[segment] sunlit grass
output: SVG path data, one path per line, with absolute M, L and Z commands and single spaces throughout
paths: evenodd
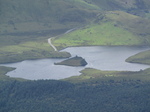
M 54 45 L 59 47 L 62 46 L 62 47 L 75 46 L 93 45 L 137 45 L 141 44 L 141 40 L 134 35 L 130 32 L 119 27 L 115 26 L 116 25 L 112 22 L 105 22 L 107 23 L 97 24 L 93 24 L 88 26 L 84 28 L 82 28 L 68 34 L 63 35 L 62 37 L 56 38 L 53 41 Z
M 0 48 L 0 63 L 19 62 L 17 61 L 19 61 L 35 59 L 48 58 L 59 58 L 70 57 L 70 54 L 66 52 L 58 52 L 54 51 L 54 49 L 48 44 L 47 40 L 45 41 L 33 41 L 22 43 L 21 43 L 18 45 L 5 46 Z

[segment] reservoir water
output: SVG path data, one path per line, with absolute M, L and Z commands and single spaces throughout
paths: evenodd
M 70 47 L 63 50 L 61 51 L 66 51 L 71 53 L 72 57 L 77 55 L 82 57 L 86 60 L 88 64 L 84 67 L 74 67 L 59 65 L 54 65 L 55 62 L 59 62 L 65 59 L 49 59 L 33 60 L 29 60 L 16 63 L 6 64 L 0 64 L 4 66 L 14 67 L 16 68 L 15 70 L 5 74 L 11 77 L 16 77 L 34 80 L 43 79 L 61 79 L 66 78 L 71 76 L 80 75 L 80 71 L 85 68 L 88 67 L 94 68 L 102 70 L 108 70 L 127 71 L 140 71 L 138 70 L 149 68 L 150 66 L 141 64 L 136 64 L 124 62 L 126 61 L 124 60 L 131 56 L 142 51 L 148 50 L 150 48 L 144 47 L 120 47 L 114 46 L 116 47 L 102 46 L 94 46 L 90 47 Z

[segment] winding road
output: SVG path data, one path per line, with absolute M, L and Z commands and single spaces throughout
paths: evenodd
M 52 37 L 48 39 L 48 42 L 50 45 L 54 50 L 55 51 L 59 51 L 57 49 L 51 42 Z
M 55 50 L 53 51 L 58 51 L 56 47 L 52 44 L 51 39 L 54 37 L 52 37 L 48 39 L 48 42 L 50 46 Z M 74 29 L 67 30 L 64 34 L 70 33 L 71 32 L 77 29 L 78 28 L 72 28 Z M 63 35 L 62 33 L 61 35 Z

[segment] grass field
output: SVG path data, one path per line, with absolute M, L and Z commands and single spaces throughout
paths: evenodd
M 142 44 L 141 39 L 136 37 L 135 35 L 128 31 L 116 26 L 115 25 L 113 22 L 107 22 L 105 23 L 97 24 L 93 24 L 77 30 L 68 34 L 66 34 L 59 38 L 55 38 L 53 41 L 54 45 L 59 48 L 63 47 L 74 46 L 78 46 L 95 45 L 129 45 L 138 45 Z
M 16 45 L 4 46 L 0 48 L 0 63 L 9 63 L 21 61 L 26 60 L 38 59 L 45 58 L 59 58 L 70 57 L 70 54 L 66 52 L 60 52 L 54 51 L 52 47 L 48 44 L 47 40 L 43 41 L 31 41 L 23 43 L 21 43 L 18 45 Z
M 128 62 L 135 63 L 146 64 L 150 65 L 150 50 L 142 52 L 130 57 L 127 59 L 125 60 Z
M 90 24 L 76 30 L 53 39 L 53 41 L 54 45 L 60 49 L 71 46 L 78 46 L 97 45 L 109 45 L 107 46 L 115 45 L 119 45 L 137 46 L 150 45 L 150 38 L 149 30 L 148 30 L 150 27 L 150 21 L 147 19 L 142 18 L 138 16 L 133 15 L 125 12 L 119 11 L 106 11 L 108 12 L 99 13 L 95 19 Z

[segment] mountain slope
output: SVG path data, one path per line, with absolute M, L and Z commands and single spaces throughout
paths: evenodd
M 142 17 L 144 16 L 146 17 L 150 10 L 150 1 L 148 0 L 83 0 L 88 2 L 91 3 L 92 3 L 100 7 L 101 9 L 109 11 L 121 10 L 132 14 L 142 16 Z
M 141 17 L 149 17 L 149 8 L 150 2 L 147 0 L 120 0 L 58 0 L 5 0 L 1 0 L 0 3 L 0 51 L 0 60 L 6 60 L 6 56 L 8 61 L 14 59 L 12 60 L 34 59 L 48 57 L 59 57 L 63 57 L 64 54 L 59 53 L 54 51 L 47 43 L 47 39 L 63 33 L 69 29 L 74 28 L 78 28 L 82 26 L 82 28 L 70 33 L 58 38 L 54 41 L 55 45 L 61 49 L 67 46 L 88 45 L 149 45 L 150 41 L 149 37 L 150 37 L 149 31 L 150 25 L 149 19 L 145 19 Z M 134 15 L 140 15 L 140 17 Z M 45 55 L 41 54 L 44 52 Z M 115 11 L 120 10 L 122 11 Z
M 23 31 L 23 32 L 28 31 L 38 31 L 51 29 L 55 29 L 67 27 L 67 28 L 71 27 L 88 22 L 90 20 L 96 15 L 97 11 L 109 11 L 120 10 L 128 12 L 132 14 L 144 16 L 149 16 L 150 7 L 150 3 L 149 0 L 60 0 L 25 0 L 27 1 L 21 0 L 5 0 L 1 1 L 0 2 L 0 21 L 1 25 L 0 30 L 1 28 L 0 33 L 18 32 Z
M 1 0 L 0 3 L 0 58 L 0 63 L 19 61 L 25 60 L 28 59 L 36 59 L 50 57 L 64 57 L 67 53 L 60 53 L 56 52 L 51 48 L 47 42 L 47 39 L 56 35 L 62 34 L 63 33 L 69 29 L 72 28 L 80 26 L 86 24 L 94 18 L 97 13 L 97 11 L 98 7 L 83 1 L 84 0 Z
M 1 33 L 11 32 L 15 32 L 24 31 L 22 32 L 29 31 L 39 31 L 45 29 L 45 30 L 50 29 L 54 29 L 59 27 L 59 29 L 63 27 L 69 27 L 72 25 L 79 24 L 87 22 L 88 19 L 92 18 L 94 14 L 93 10 L 97 9 L 99 8 L 91 4 L 89 4 L 81 0 L 34 0 L 25 0 L 27 1 L 21 0 L 5 0 L 1 1 L 0 2 L 0 6 L 1 4 L 0 11 L 0 19 L 1 17 L 0 23 L 1 23 L 3 27 L 0 27 L 1 29 Z
M 150 4 L 149 0 L 60 0 L 25 0 L 27 1 L 21 0 L 3 0 L 1 1 L 0 2 L 0 21 L 1 25 L 0 30 L 1 28 L 0 33 L 18 32 L 23 31 L 21 32 L 30 31 L 38 31 L 51 29 L 55 29 L 67 27 L 67 28 L 71 27 L 88 22 L 90 20 L 96 15 L 97 11 L 109 11 L 120 10 L 128 12 L 135 15 L 146 16 L 148 17 L 150 14 L 149 15 L 150 8 Z
M 70 33 L 68 34 L 66 34 L 61 37 L 55 38 L 53 41 L 58 48 L 71 46 L 94 45 L 150 45 L 150 35 L 149 31 L 150 25 L 150 21 L 149 19 L 145 19 L 138 16 L 133 15 L 122 11 L 106 11 L 106 12 L 98 14 L 96 19 L 92 21 L 94 22 L 93 23 Z

